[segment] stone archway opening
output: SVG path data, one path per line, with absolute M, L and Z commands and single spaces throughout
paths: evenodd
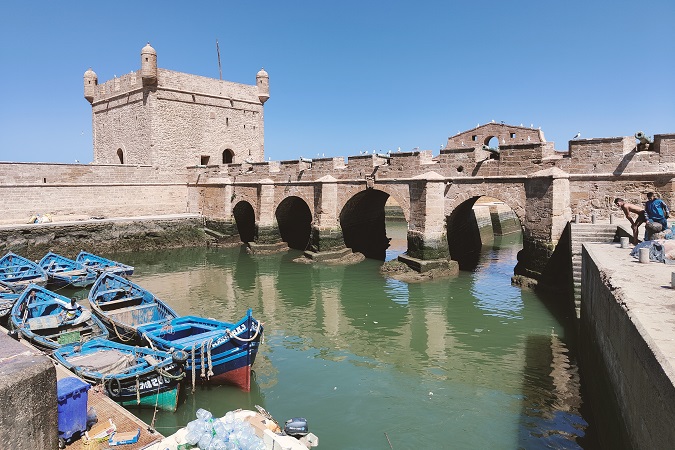
M 253 208 L 247 201 L 239 201 L 233 209 L 233 214 L 239 235 L 242 242 L 254 242 L 256 234 L 255 215 Z
M 222 164 L 228 164 L 233 163 L 234 157 L 234 151 L 230 149 L 225 149 L 222 153 Z
M 291 196 L 284 199 L 279 205 L 276 210 L 275 215 L 282 240 L 292 249 L 305 250 L 308 246 L 311 235 L 311 229 L 312 215 L 310 209 L 304 200 L 296 196 Z
M 386 251 L 389 245 L 385 223 L 385 204 L 390 195 L 377 189 L 367 189 L 353 196 L 344 206 L 340 214 L 340 223 L 346 247 L 350 248 L 355 252 L 359 252 L 368 258 L 384 261 L 386 256 Z
M 497 198 L 485 196 L 477 196 L 469 199 L 457 206 L 446 219 L 448 247 L 451 258 L 459 263 L 460 270 L 474 270 L 478 265 L 483 248 L 494 244 L 496 236 L 501 236 L 522 232 L 522 226 L 515 212 L 507 205 Z

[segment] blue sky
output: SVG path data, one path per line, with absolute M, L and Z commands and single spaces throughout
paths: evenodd
M 161 68 L 219 78 L 215 42 L 219 39 L 224 79 L 254 85 L 256 72 L 262 67 L 269 73 L 271 96 L 265 107 L 265 155 L 279 161 L 301 157 L 348 156 L 363 150 L 430 149 L 435 155 L 450 135 L 493 120 L 540 127 L 559 150 L 567 150 L 567 142 L 579 131 L 587 138 L 631 135 L 641 129 L 649 135 L 675 132 L 675 4 L 674 0 L 462 1 L 298 1 L 120 2 L 6 2 L 0 22 L 0 161 L 90 162 L 92 158 L 91 107 L 83 97 L 83 73 L 91 66 L 101 82 L 140 68 L 140 49 L 149 41 L 158 53 L 158 64 Z

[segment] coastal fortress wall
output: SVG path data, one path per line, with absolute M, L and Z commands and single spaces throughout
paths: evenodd
M 0 163 L 0 187 L 3 193 L 3 212 L 0 223 L 27 223 L 31 216 L 50 214 L 54 220 L 78 220 L 93 217 L 123 217 L 186 213 L 187 189 L 183 179 L 173 180 L 153 167 L 147 166 L 26 163 Z

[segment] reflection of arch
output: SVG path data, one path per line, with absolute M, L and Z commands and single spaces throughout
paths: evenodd
M 120 164 L 124 164 L 124 153 L 122 149 L 123 148 L 118 148 L 117 152 L 116 153 Z
M 256 234 L 255 219 L 255 214 L 252 205 L 246 201 L 240 201 L 233 207 L 233 214 L 239 235 L 242 242 L 254 242 Z
M 234 159 L 234 151 L 228 148 L 222 151 L 222 163 L 224 164 L 228 164 L 233 163 Z
M 367 189 L 356 194 L 346 202 L 340 214 L 340 223 L 345 244 L 355 252 L 361 252 L 367 257 L 384 261 L 389 241 L 386 234 L 384 206 L 389 195 L 385 192 L 375 189 Z
M 312 214 L 306 202 L 299 197 L 293 196 L 288 196 L 278 206 L 275 213 L 276 218 L 282 240 L 287 243 L 290 248 L 301 250 L 305 250 L 310 239 L 311 231 Z

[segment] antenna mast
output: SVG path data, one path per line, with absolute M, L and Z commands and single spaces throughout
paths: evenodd
M 220 56 L 218 40 L 216 38 L 216 43 L 218 60 L 219 72 L 220 80 L 222 80 L 222 72 Z

